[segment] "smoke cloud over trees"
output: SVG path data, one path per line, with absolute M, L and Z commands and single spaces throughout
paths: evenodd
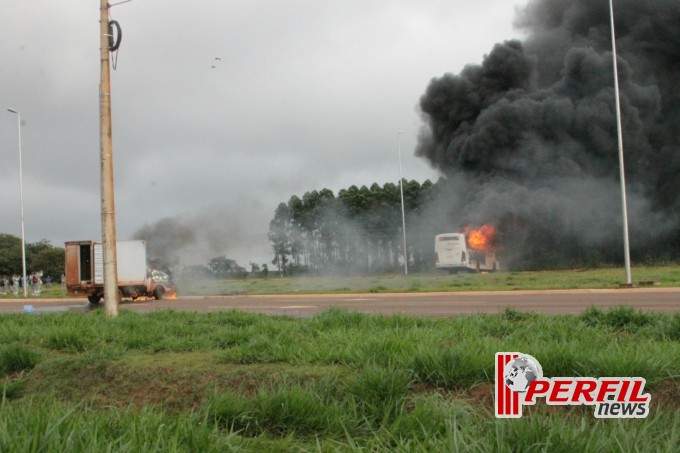
M 516 25 L 527 33 L 525 40 L 498 43 L 479 65 L 468 65 L 458 74 L 446 74 L 431 81 L 419 103 L 424 123 L 415 152 L 444 174 L 450 187 L 438 210 L 446 211 L 452 226 L 473 223 L 495 223 L 500 230 L 499 241 L 513 259 L 546 262 L 564 258 L 581 260 L 591 254 L 599 260 L 620 260 L 621 254 L 622 223 L 609 5 L 607 1 L 577 0 L 533 0 L 517 14 Z M 680 2 L 673 0 L 619 0 L 615 2 L 618 61 L 631 238 L 634 255 L 639 259 L 647 254 L 677 258 L 679 241 L 677 192 L 680 181 L 680 89 Z

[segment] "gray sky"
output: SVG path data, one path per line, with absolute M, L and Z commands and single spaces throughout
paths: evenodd
M 266 235 L 276 205 L 292 195 L 326 187 L 336 191 L 347 186 L 398 181 L 397 130 L 404 130 L 401 140 L 404 178 L 422 181 L 439 177 L 423 159 L 412 156 L 421 122 L 416 106 L 431 78 L 460 71 L 468 63 L 479 63 L 495 43 L 520 36 L 512 27 L 514 9 L 522 0 L 405 0 L 401 1 L 353 0 L 250 0 L 246 1 L 210 0 L 180 1 L 136 0 L 111 9 L 111 16 L 122 25 L 123 39 L 112 81 L 113 129 L 117 232 L 119 240 L 129 239 L 137 229 L 166 217 L 176 217 L 185 223 L 201 223 L 212 241 L 201 251 L 186 252 L 188 262 L 225 254 L 245 265 L 251 260 L 262 263 L 272 258 Z M 99 127 L 99 0 L 0 0 L 0 88 L 0 232 L 20 236 L 17 118 L 5 108 L 14 107 L 22 113 L 24 210 L 27 242 L 44 238 L 61 247 L 64 241 L 100 238 Z

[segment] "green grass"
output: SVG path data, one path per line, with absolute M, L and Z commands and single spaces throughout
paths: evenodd
M 271 317 L 240 312 L 190 313 L 168 311 L 140 314 L 123 310 L 118 318 L 108 318 L 101 312 L 77 313 L 11 314 L 0 318 L 0 451 L 315 451 L 676 451 L 680 450 L 680 315 L 644 313 L 624 307 L 605 311 L 593 308 L 577 316 L 546 316 L 509 310 L 497 315 L 480 314 L 446 319 L 368 315 L 333 309 L 309 318 Z M 531 354 L 541 362 L 546 376 L 645 376 L 653 400 L 649 418 L 642 420 L 595 420 L 591 407 L 547 407 L 541 403 L 518 420 L 498 420 L 493 417 L 494 352 L 517 350 Z
M 327 293 L 340 293 L 431 292 L 470 291 L 502 291 L 564 289 L 599 289 L 616 288 L 625 281 L 625 273 L 623 269 L 609 268 L 603 269 L 527 272 L 465 273 L 453 275 L 438 273 L 427 273 L 403 275 L 391 274 L 364 276 L 309 276 L 280 278 L 274 275 L 267 278 L 249 278 L 237 280 L 216 280 L 176 281 L 180 295 L 276 294 Z M 632 270 L 634 283 L 644 283 L 653 282 L 656 287 L 680 287 L 680 267 L 639 267 Z
M 20 372 L 34 368 L 36 364 L 40 361 L 40 353 L 19 343 L 14 342 L 0 346 L 0 373 L 8 374 Z

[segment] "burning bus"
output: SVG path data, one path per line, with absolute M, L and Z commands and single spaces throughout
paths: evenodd
M 495 231 L 494 226 L 485 225 L 476 230 L 466 227 L 463 233 L 443 233 L 435 236 L 435 268 L 454 273 L 461 271 L 496 271 L 501 267 L 492 248 Z

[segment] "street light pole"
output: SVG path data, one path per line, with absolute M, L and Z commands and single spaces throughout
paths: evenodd
M 12 108 L 7 108 L 8 111 L 17 115 L 18 133 L 19 161 L 19 175 L 20 197 L 20 209 L 21 231 L 22 270 L 22 282 L 24 297 L 27 297 L 27 283 L 26 264 L 25 241 L 24 215 L 23 200 L 22 153 L 21 126 L 21 116 L 20 112 Z
M 629 238 L 625 175 L 624 164 L 623 143 L 621 113 L 620 102 L 618 74 L 614 16 L 613 5 L 613 0 L 609 0 L 610 12 L 611 31 L 614 79 L 617 129 L 618 150 L 622 208 L 623 224 L 624 248 L 624 254 L 626 278 L 626 286 L 632 286 Z
M 408 276 L 408 255 L 406 239 L 405 211 L 404 205 L 403 182 L 402 170 L 401 155 L 400 137 L 403 132 L 401 130 L 397 132 L 398 144 L 399 173 L 400 181 L 400 192 L 401 204 L 402 224 L 403 240 L 404 260 L 404 274 Z

